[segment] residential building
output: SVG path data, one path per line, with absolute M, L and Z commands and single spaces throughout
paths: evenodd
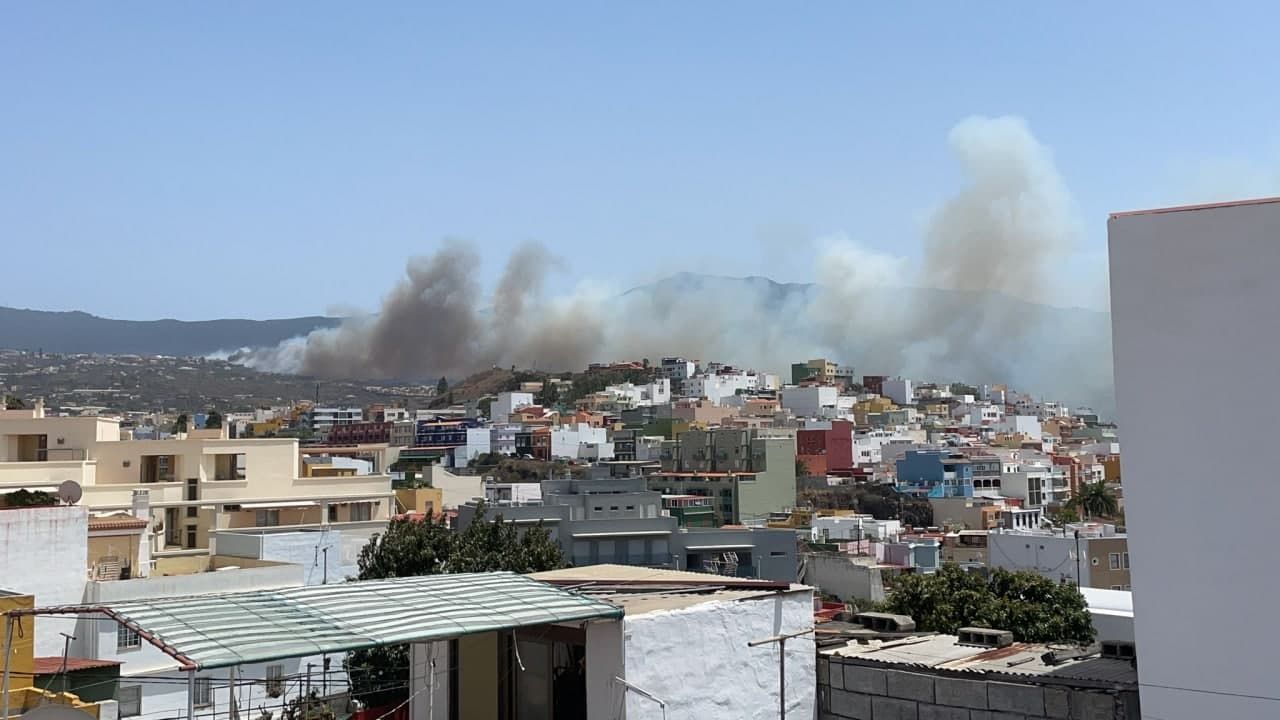
M 759 527 L 688 527 L 680 529 L 671 536 L 671 550 L 677 569 L 693 570 L 730 576 L 756 578 L 787 583 L 794 582 L 798 574 L 797 551 L 797 539 L 794 531 Z
M 576 459 L 594 456 L 590 459 L 601 460 L 613 459 L 612 447 L 608 442 L 608 431 L 602 427 L 595 427 L 585 424 L 578 424 L 573 426 L 562 426 L 550 430 L 550 457 Z M 596 446 L 593 451 L 590 446 Z
M 516 436 L 521 429 L 520 425 L 508 423 L 496 423 L 490 426 L 490 451 L 503 455 L 517 455 Z
M 814 359 L 804 363 L 794 363 L 791 367 L 791 383 L 797 385 L 806 382 L 815 382 L 821 384 L 833 384 L 836 380 L 837 364 L 824 359 Z
M 684 395 L 695 398 L 703 398 L 715 405 L 720 405 L 724 399 L 738 394 L 753 393 L 759 388 L 757 374 L 726 369 L 719 372 L 696 375 L 685 380 L 684 385 Z
M 334 425 L 325 434 L 325 443 L 331 445 L 389 444 L 391 440 L 391 431 L 393 423 L 381 421 L 377 422 L 358 422 Z
M 504 505 L 487 507 L 485 518 L 491 520 L 499 513 L 505 520 L 528 526 L 542 523 L 555 541 L 559 543 L 566 559 L 576 565 L 607 563 L 671 566 L 673 550 L 669 540 L 678 527 L 676 519 L 662 513 L 662 499 L 659 493 L 649 490 L 645 478 L 638 477 L 548 480 L 542 482 L 540 501 L 520 504 L 516 500 Z M 477 504 L 470 502 L 459 506 L 457 528 L 464 531 L 476 517 Z
M 962 627 L 958 635 L 915 633 L 915 621 L 909 617 L 867 612 L 857 617 L 868 625 L 888 625 L 892 633 L 868 629 L 847 631 L 848 640 L 823 646 L 819 651 L 818 692 L 820 717 L 832 720 L 872 720 L 982 718 L 1128 720 L 1148 716 L 1145 696 L 1140 709 L 1138 674 L 1132 662 L 1132 645 L 1113 644 L 1065 652 L 1061 645 L 1015 642 L 1008 631 Z
M 676 519 L 679 527 L 716 527 L 714 498 L 694 495 L 662 495 L 662 507 L 666 514 Z
M 656 371 L 657 376 L 668 379 L 671 384 L 671 391 L 675 397 L 686 396 L 685 381 L 696 373 L 697 363 L 680 357 L 664 357 Z
M 1197 718 L 1269 718 L 1277 715 L 1275 676 L 1269 669 L 1277 654 L 1268 629 L 1274 616 L 1276 581 L 1273 574 L 1258 569 L 1240 549 L 1270 547 L 1280 493 L 1270 456 L 1272 422 L 1280 394 L 1274 371 L 1280 340 L 1272 330 L 1280 300 L 1280 245 L 1275 242 L 1280 203 L 1273 199 L 1113 215 L 1109 221 L 1111 301 L 1117 412 L 1124 422 L 1122 465 L 1126 517 L 1134 563 L 1133 598 L 1144 713 L 1170 720 Z M 1188 397 L 1187 382 L 1207 375 L 1248 392 L 1204 392 Z M 1201 531 L 1188 538 L 1188 528 L 1231 528 L 1230 532 Z M 1216 492 L 1209 503 L 1200 491 L 1208 480 Z M 1230 618 L 1230 622 L 1188 622 L 1189 618 Z
M 307 477 L 296 439 L 228 439 L 224 430 L 195 430 L 175 438 L 160 440 L 122 440 L 118 420 L 104 417 L 46 417 L 42 404 L 32 409 L 0 411 L 0 493 L 19 488 L 55 490 L 66 480 L 76 481 L 83 493 L 80 503 L 97 515 L 134 511 L 135 490 L 147 490 L 152 534 L 151 558 L 161 572 L 185 562 L 184 558 L 208 556 L 210 532 L 220 529 L 285 526 L 318 527 L 337 522 L 372 533 L 383 527 L 392 509 L 391 477 L 381 474 L 334 477 Z
M 530 392 L 521 392 L 507 391 L 498 393 L 497 397 L 490 406 L 490 419 L 497 423 L 504 423 L 509 422 L 511 414 L 520 408 L 534 405 L 534 395 Z
M 971 497 L 974 491 L 972 461 L 965 455 L 947 450 L 908 450 L 902 459 L 896 461 L 897 475 L 898 491 L 934 497 Z
M 1039 440 L 1043 434 L 1040 420 L 1034 415 L 1007 415 L 993 425 L 997 432 L 1020 435 L 1030 439 Z
M 607 386 L 604 392 L 613 396 L 618 403 L 627 407 L 649 406 L 665 404 L 671 402 L 671 379 L 664 377 L 660 377 L 649 383 L 640 385 L 629 383 L 618 385 Z
M 795 444 L 793 438 L 768 435 L 769 431 L 720 428 L 709 430 L 690 430 L 679 434 L 677 440 L 663 442 L 662 471 L 649 476 L 649 487 L 668 495 L 689 494 L 716 498 L 718 518 L 725 523 L 763 522 L 770 513 L 794 505 L 796 496 Z
M 988 567 L 1012 570 L 1029 570 L 1052 580 L 1087 587 L 1117 590 L 1129 590 L 1131 585 L 1128 540 L 1125 534 L 1117 533 L 1114 524 L 1080 523 L 1053 530 L 993 530 L 988 533 Z
M 862 380 L 863 392 L 872 395 L 883 395 L 883 383 L 890 378 L 886 376 L 874 375 L 864 375 Z
M 976 496 L 929 497 L 929 501 L 933 511 L 933 524 L 939 527 L 956 530 L 984 530 L 1001 526 L 1002 514 L 1006 506 L 1004 497 Z
M 902 523 L 898 520 L 878 520 L 870 515 L 815 516 L 811 522 L 810 535 L 813 542 L 829 543 L 834 541 L 867 540 L 887 541 L 896 537 L 902 532 Z
M 854 425 L 847 421 L 834 421 L 827 423 L 827 428 L 817 429 L 799 429 L 796 434 L 796 448 L 797 458 L 805 464 L 810 475 L 824 475 L 850 471 L 855 465 L 853 454 L 853 437 Z
M 388 444 L 394 447 L 409 447 L 415 444 L 416 436 L 417 420 L 402 420 L 392 421 L 388 436 Z
M 789 411 L 797 417 L 806 417 L 813 418 L 833 416 L 837 406 L 838 388 L 828 385 L 815 385 L 800 387 L 787 387 L 779 390 L 779 402 L 781 407 Z
M 324 437 L 335 426 L 352 424 L 362 422 L 363 418 L 363 409 L 356 407 L 310 407 L 303 415 L 303 425 L 317 436 Z
M 948 533 L 943 539 L 941 551 L 941 559 L 943 563 L 953 563 L 969 569 L 984 568 L 988 566 L 988 531 L 984 530 L 963 530 Z
M 897 405 L 904 406 L 913 404 L 915 399 L 912 380 L 899 377 L 892 379 L 884 380 L 881 386 L 881 394 L 894 401 Z
M 718 405 L 709 400 L 703 399 L 690 399 L 686 398 L 673 402 L 670 407 L 669 412 L 671 418 L 688 424 L 704 427 L 718 426 L 739 414 L 739 408 L 728 405 Z

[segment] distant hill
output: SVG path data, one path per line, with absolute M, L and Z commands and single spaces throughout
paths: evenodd
M 272 346 L 284 340 L 306 334 L 315 329 L 337 326 L 341 319 L 318 316 L 270 320 L 226 319 L 203 321 L 156 320 L 144 321 L 108 319 L 81 312 L 57 312 L 0 307 L 0 347 L 61 353 L 152 354 L 182 356 L 202 356 L 222 350 Z

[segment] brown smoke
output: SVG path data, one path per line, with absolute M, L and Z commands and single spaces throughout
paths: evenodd
M 1055 325 L 1063 312 L 1040 304 L 1072 305 L 1068 289 L 1055 283 L 1051 270 L 1076 238 L 1071 201 L 1049 153 L 1018 118 L 972 118 L 955 126 L 948 141 L 966 176 L 965 185 L 937 209 L 926 228 L 920 261 L 878 254 L 846 240 L 828 242 L 820 257 L 815 288 L 782 290 L 765 280 L 679 276 L 627 294 L 581 290 L 549 299 L 544 293 L 547 276 L 559 263 L 544 247 L 528 243 L 512 254 L 492 295 L 485 298 L 472 278 L 479 262 L 473 249 L 454 241 L 429 257 L 412 259 L 376 315 L 349 319 L 339 326 L 247 357 L 250 365 L 331 377 L 425 379 L 444 375 L 454 379 L 493 365 L 559 370 L 578 369 L 593 361 L 673 355 L 730 362 L 777 373 L 794 361 L 825 354 L 872 374 L 897 373 L 918 378 L 1012 383 L 1023 389 L 1109 406 L 1109 335 L 1090 323 Z

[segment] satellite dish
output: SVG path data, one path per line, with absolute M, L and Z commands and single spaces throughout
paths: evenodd
M 59 485 L 58 492 L 58 497 L 64 504 L 73 505 L 81 499 L 82 495 L 82 487 L 78 482 L 71 480 L 66 480 Z

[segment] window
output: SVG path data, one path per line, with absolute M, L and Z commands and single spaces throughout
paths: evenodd
M 188 506 L 186 509 L 186 518 L 199 518 L 199 508 L 196 506 Z
M 126 650 L 139 648 L 141 644 L 140 634 L 135 630 L 120 623 L 117 628 L 117 650 Z
M 280 525 L 280 511 L 277 509 L 261 509 L 256 512 L 256 526 L 261 527 L 273 527 Z
M 1121 569 L 1121 553 L 1109 553 L 1109 564 L 1111 570 L 1117 570 Z
M 328 522 L 338 522 L 338 505 L 332 504 L 328 506 Z
M 350 521 L 355 522 L 366 522 L 371 520 L 372 512 L 372 503 L 355 503 L 350 506 Z
M 265 675 L 266 683 L 266 691 L 269 696 L 274 697 L 278 697 L 283 694 L 284 687 L 283 676 L 283 665 L 267 665 Z
M 1130 566 L 1129 552 L 1122 552 L 1122 565 L 1123 569 L 1128 570 Z
M 1125 586 L 1119 585 L 1113 585 L 1109 588 L 1112 590 L 1123 590 Z
M 142 697 L 141 686 L 136 685 L 130 686 L 121 685 L 117 690 L 116 699 L 118 703 L 118 713 L 120 717 L 132 717 L 141 715 L 141 701 Z
M 193 549 L 197 547 L 196 542 L 196 537 L 197 533 L 195 528 L 194 527 L 186 529 L 186 540 L 185 547 L 188 549 Z
M 194 680 L 194 689 L 193 704 L 197 707 L 210 707 L 213 703 L 212 678 L 206 677 L 196 677 Z

